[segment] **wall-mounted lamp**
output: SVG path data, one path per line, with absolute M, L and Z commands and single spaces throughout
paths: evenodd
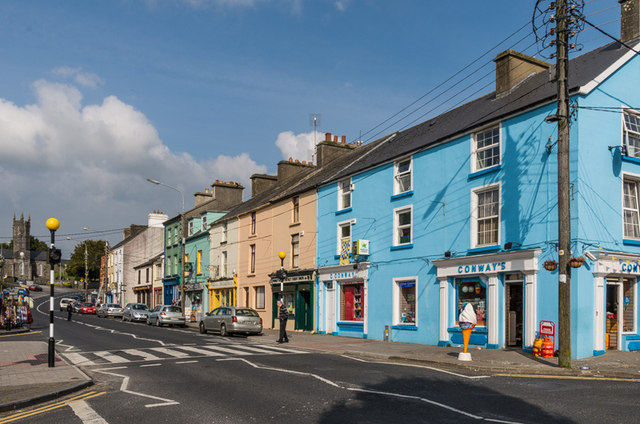
M 513 248 L 515 244 L 518 248 L 519 247 L 523 246 L 519 243 L 515 242 L 508 242 L 503 245 L 504 250 L 509 250 Z
M 608 146 L 608 150 L 611 151 L 618 148 L 620 149 L 620 153 L 625 156 L 629 156 L 628 151 L 628 149 L 626 145 L 616 145 L 612 146 Z
M 445 251 L 444 253 L 444 257 L 446 258 L 450 258 L 452 256 L 452 252 L 448 250 L 449 251 Z
M 561 115 L 553 114 L 545 117 L 544 120 L 547 123 L 551 123 L 558 122 L 562 117 Z
M 594 254 L 588 251 L 585 251 L 583 255 L 592 261 L 596 261 L 597 259 Z

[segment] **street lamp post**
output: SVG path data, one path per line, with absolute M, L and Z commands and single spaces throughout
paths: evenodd
M 182 206 L 180 216 L 180 225 L 181 241 L 180 245 L 181 247 L 179 265 L 179 272 L 181 296 L 180 300 L 182 309 L 184 312 L 185 304 L 185 298 L 184 275 L 184 256 L 185 248 L 184 225 L 183 221 L 184 219 L 184 195 L 183 191 L 177 188 L 154 179 L 148 178 L 146 180 L 151 183 L 156 185 L 160 185 L 176 191 L 180 193 L 182 202 Z
M 281 297 L 283 296 L 284 286 L 284 281 L 286 278 L 286 272 L 284 269 L 284 260 L 286 257 L 286 252 L 282 251 L 278 252 L 278 256 L 280 259 L 281 263 L 281 267 L 279 271 L 277 272 L 277 276 L 280 280 L 280 291 Z
M 55 231 L 59 228 L 60 224 L 58 220 L 54 218 L 50 218 L 46 221 L 46 225 L 50 232 L 50 238 L 49 261 L 51 269 L 50 272 L 50 309 L 49 313 L 50 317 L 48 347 L 48 367 L 55 367 L 55 349 L 54 326 L 54 300 L 55 264 L 60 262 L 61 257 L 60 250 L 55 248 Z

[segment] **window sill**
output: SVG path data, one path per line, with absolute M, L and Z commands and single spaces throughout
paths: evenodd
M 292 227 L 300 226 L 301 224 L 301 222 L 299 221 L 295 222 L 294 222 L 290 224 L 289 225 L 290 229 Z
M 404 198 L 413 196 L 414 192 L 415 191 L 411 190 L 409 191 L 397 194 L 391 196 L 391 201 L 393 201 Z
M 221 240 L 220 245 L 226 245 L 227 243 L 227 241 L 225 240 L 223 241 L 222 242 Z
M 247 274 L 246 276 L 247 278 L 251 278 L 256 277 L 256 276 L 255 272 L 254 274 Z
M 335 215 L 339 215 L 347 213 L 352 211 L 352 207 L 347 208 L 343 209 L 342 209 L 335 212 Z
M 484 253 L 489 252 L 496 251 L 500 250 L 501 246 L 499 245 L 493 245 L 491 246 L 487 246 L 476 248 L 469 249 L 467 252 L 469 254 Z
M 407 244 L 395 246 L 391 246 L 390 249 L 392 251 L 400 250 L 411 249 L 414 247 L 413 243 L 409 244 Z
M 503 165 L 499 164 L 479 171 L 473 172 L 468 175 L 468 180 L 474 179 L 483 175 L 499 171 L 503 169 Z
M 621 157 L 623 161 L 638 164 L 640 164 L 640 158 L 635 157 L 631 156 L 622 155 Z
M 395 330 L 418 331 L 418 327 L 415 325 L 409 324 L 397 324 L 392 326 L 392 329 Z
M 625 245 L 640 246 L 640 240 L 630 239 L 623 239 L 623 244 Z
M 364 327 L 364 322 L 362 321 L 338 321 L 337 324 L 339 326 L 343 326 Z
M 247 237 L 248 239 L 252 239 L 257 238 L 257 235 L 256 234 L 252 234 Z

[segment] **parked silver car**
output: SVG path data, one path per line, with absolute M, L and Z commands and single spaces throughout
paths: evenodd
M 122 319 L 124 321 L 139 321 L 146 322 L 150 312 L 149 308 L 146 304 L 138 303 L 129 303 L 125 305 L 123 310 Z
M 186 324 L 185 318 L 182 313 L 182 309 L 178 306 L 164 305 L 159 305 L 152 309 L 146 321 L 148 325 L 154 324 L 159 327 L 165 324 L 170 325 L 179 325 L 185 328 Z
M 121 305 L 112 303 L 104 303 L 97 309 L 96 313 L 98 317 L 121 317 L 123 313 L 123 309 L 122 309 Z
M 210 312 L 205 314 L 200 321 L 199 325 L 200 333 L 205 333 L 209 331 L 219 332 L 222 337 L 233 333 L 258 334 L 262 333 L 262 319 L 254 309 L 243 307 L 226 306 L 217 308 Z

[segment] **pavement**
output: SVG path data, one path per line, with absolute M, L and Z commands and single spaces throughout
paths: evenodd
M 572 369 L 559 368 L 557 358 L 540 358 L 519 349 L 469 349 L 472 361 L 460 361 L 457 356 L 462 350 L 461 346 L 442 347 L 316 334 L 298 331 L 289 333 L 289 346 L 313 350 L 322 353 L 344 355 L 356 358 L 381 362 L 401 363 L 443 369 L 464 374 L 487 375 L 536 376 L 542 378 L 568 378 L 611 379 L 640 382 L 640 352 L 609 351 L 600 356 L 571 361 Z M 61 357 L 56 356 L 55 367 L 48 367 L 48 343 L 40 341 L 20 341 L 11 336 L 27 330 L 13 330 L 9 332 L 0 329 L 0 412 L 9 411 L 52 400 L 87 387 L 93 384 L 92 380 L 78 368 L 65 362 Z M 259 344 L 276 344 L 278 330 L 264 329 L 262 335 L 249 337 L 249 342 Z M 188 328 L 197 331 L 196 323 L 189 323 Z

